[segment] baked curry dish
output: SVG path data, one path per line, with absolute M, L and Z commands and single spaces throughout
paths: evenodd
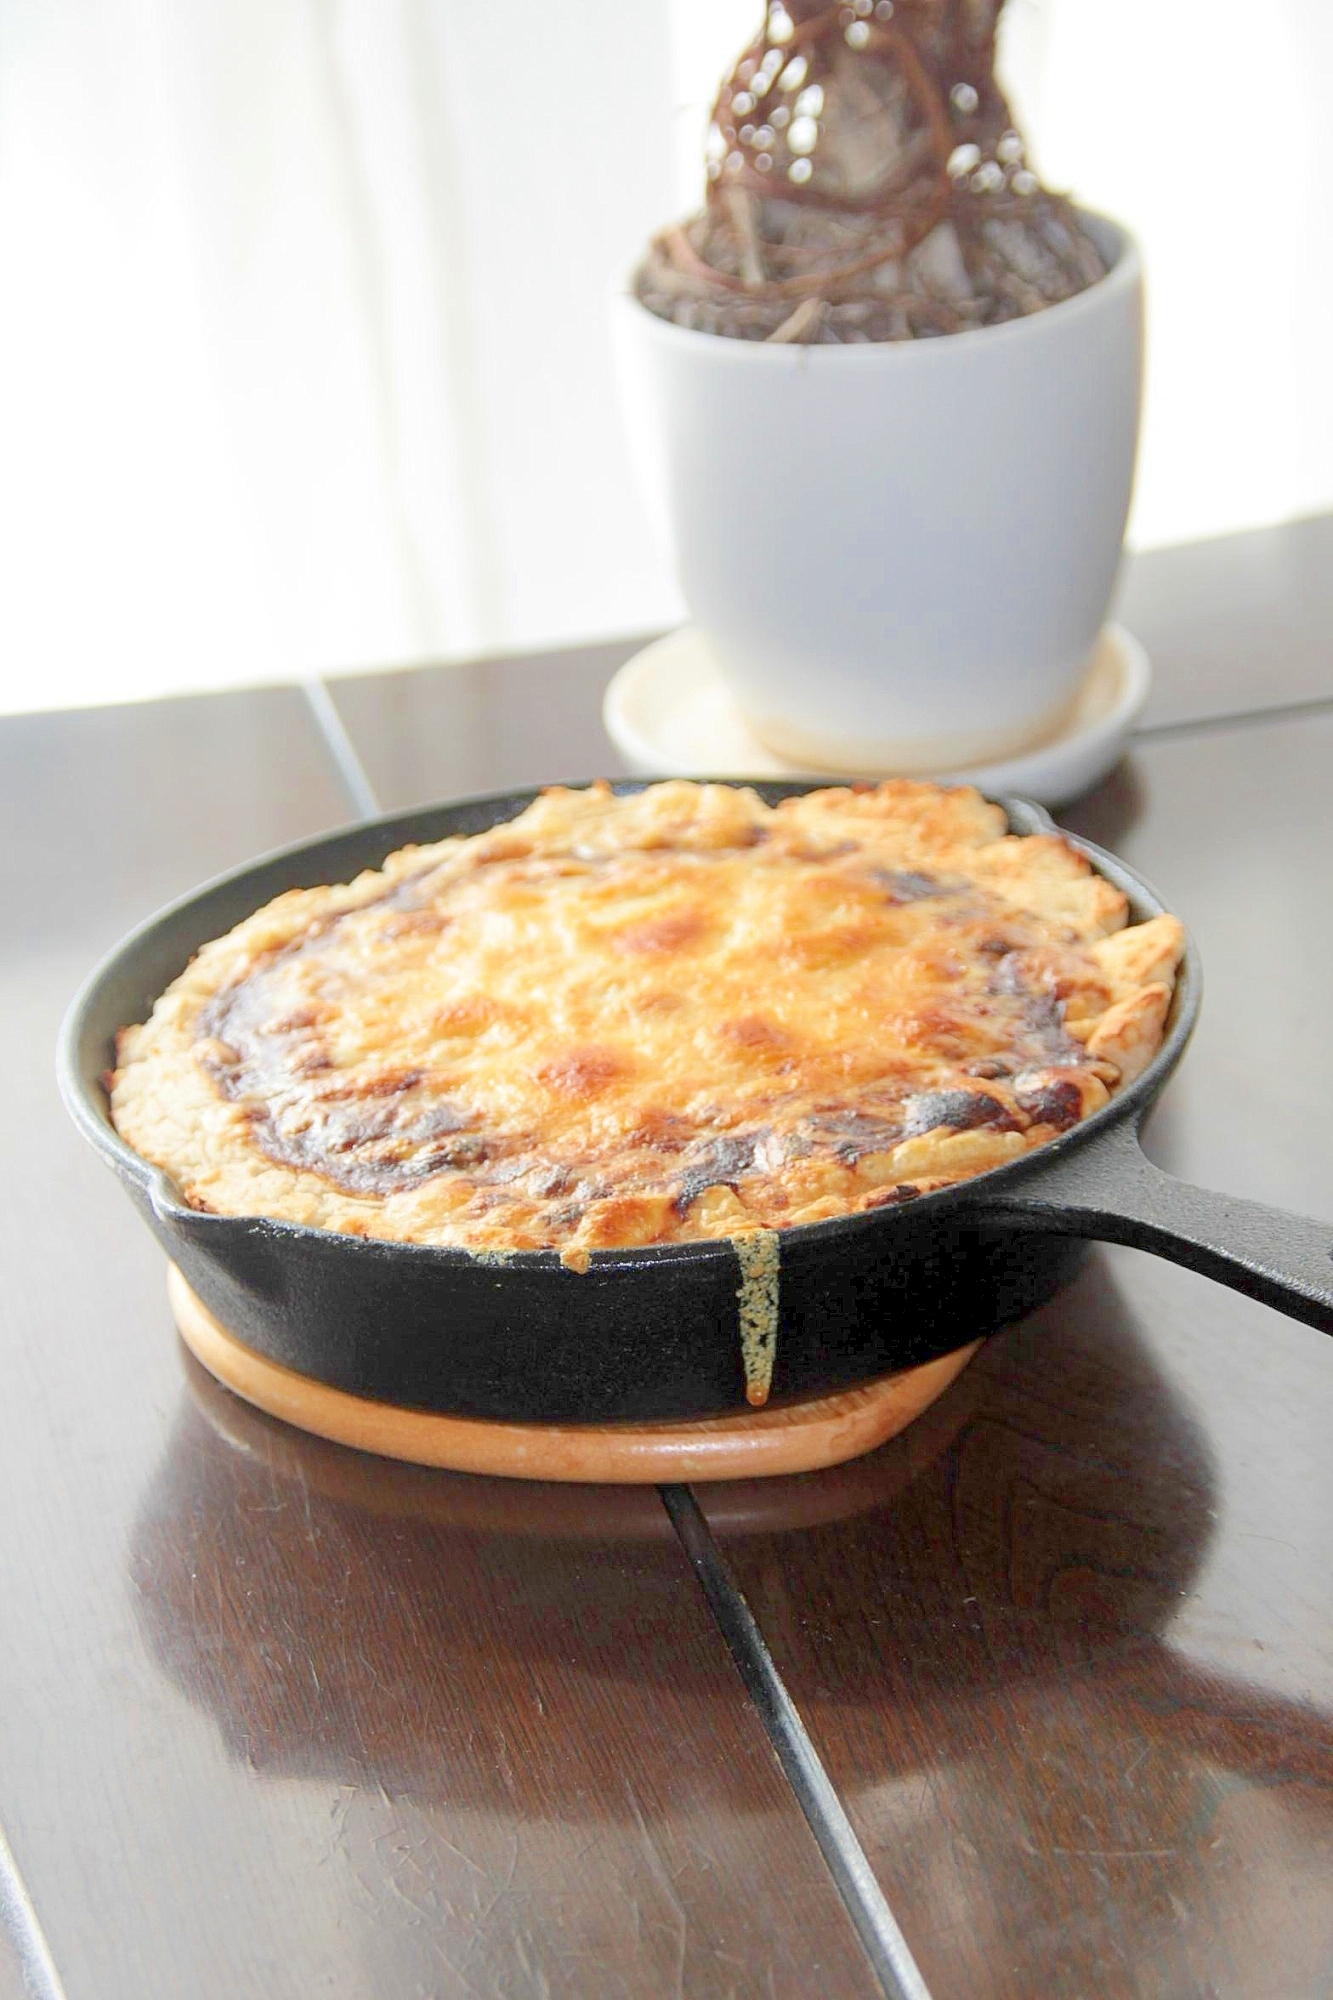
M 1010 836 L 1002 811 L 975 792 L 901 781 L 812 791 L 769 806 L 745 787 L 669 781 L 620 797 L 606 785 L 544 791 L 521 816 L 481 834 L 403 849 L 349 884 L 287 892 L 202 949 L 141 1025 L 121 1030 L 110 1088 L 115 1127 L 200 1210 L 267 1217 L 360 1236 L 464 1247 L 481 1257 L 546 1247 L 578 1271 L 596 1250 L 712 1238 L 772 1240 L 770 1231 L 903 1202 L 1014 1160 L 1085 1118 L 1143 1069 L 1160 1044 L 1184 936 L 1172 916 L 1129 925 L 1126 898 L 1057 833 Z

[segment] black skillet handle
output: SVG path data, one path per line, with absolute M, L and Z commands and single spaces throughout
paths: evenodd
M 1203 1274 L 1326 1332 L 1333 1333 L 1333 1224 L 1202 1188 L 1161 1172 L 1142 1153 L 1135 1121 L 1126 1119 L 1103 1134 L 1095 1145 L 1059 1153 L 1011 1189 L 998 1189 L 985 1200 L 985 1219 L 1145 1249 Z

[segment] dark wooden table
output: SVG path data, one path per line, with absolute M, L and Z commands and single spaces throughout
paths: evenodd
M 948 1396 L 903 1438 L 854 1466 L 805 1479 L 694 1491 L 535 1488 L 408 1471 L 305 1439 L 237 1404 L 183 1356 L 166 1309 L 161 1256 L 58 1107 L 51 1052 L 62 1008 L 88 965 L 138 917 L 226 865 L 373 808 L 524 782 L 616 772 L 598 701 L 630 646 L 0 723 L 6 1084 L 3 1129 L 3 1606 L 0 1627 L 0 2000 L 238 2000 L 325 1996 L 628 1995 L 1240 1996 L 1271 2000 L 1333 1995 L 1333 1345 L 1320 1335 L 1142 1254 L 1097 1251 L 1076 1286 L 1037 1317 L 996 1337 Z M 1068 819 L 1128 855 L 1191 923 L 1209 971 L 1203 1023 L 1150 1139 L 1160 1161 L 1203 1182 L 1333 1217 L 1333 642 L 1333 520 L 1143 557 L 1130 569 L 1122 613 L 1154 652 L 1158 685 L 1131 758 Z

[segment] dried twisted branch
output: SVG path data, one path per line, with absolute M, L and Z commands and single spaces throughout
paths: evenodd
M 741 338 L 823 342 L 903 339 L 962 330 L 1034 312 L 1093 283 L 1106 268 L 1070 203 L 1039 185 L 994 72 L 999 0 L 770 0 L 764 27 L 724 80 L 712 111 L 705 209 L 654 238 L 639 274 L 639 297 L 664 318 Z

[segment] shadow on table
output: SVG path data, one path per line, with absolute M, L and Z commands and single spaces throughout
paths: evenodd
M 1141 773 L 1131 756 L 1125 756 L 1094 789 L 1054 814 L 1062 826 L 1114 853 L 1142 815 L 1146 801 Z
M 131 1564 L 138 1618 L 161 1671 L 217 1723 L 233 1756 L 271 1773 L 373 1784 L 458 1806 L 548 1807 L 551 1749 L 562 1733 L 622 1728 L 615 1688 L 646 1686 L 665 1729 L 693 1729 L 711 1704 L 736 1698 L 713 1645 L 692 1640 L 693 1585 L 655 1489 L 533 1485 L 406 1468 L 306 1437 L 240 1403 L 183 1355 L 190 1389 L 136 1525 Z M 1169 1741 L 1183 1713 L 1220 1770 L 1273 1770 L 1297 1712 L 1251 1687 L 1219 1688 L 1170 1648 L 1170 1627 L 1208 1549 L 1214 1496 L 1212 1468 L 1202 1434 L 1141 1341 L 1100 1258 L 1042 1314 L 996 1337 L 945 1398 L 903 1436 L 866 1458 L 822 1474 L 699 1489 L 709 1520 L 802 1707 L 829 1722 L 850 1761 L 834 1774 L 846 1794 L 902 1783 L 919 1767 L 975 1755 L 977 1728 L 1030 1728 L 1088 1685 L 1110 1706 L 1133 1704 L 1135 1742 Z M 620 1769 L 594 1761 L 580 1776 L 579 1815 L 621 1818 L 628 1812 Z M 749 1766 L 720 1760 L 710 1776 L 719 1797 L 744 1807 Z M 926 1732 L 917 1746 L 900 1722 L 906 1703 Z M 1333 1757 L 1310 1749 L 1322 1782 L 1333 1779 Z M 1248 1727 L 1230 1725 L 1239 1699 Z

